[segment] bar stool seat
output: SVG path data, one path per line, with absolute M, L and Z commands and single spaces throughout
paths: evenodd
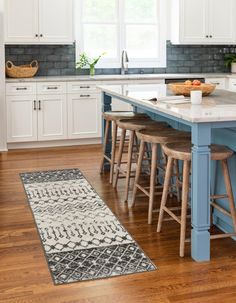
M 115 163 L 115 156 L 117 141 L 117 129 L 118 131 L 117 121 L 123 118 L 128 119 L 150 119 L 148 115 L 146 114 L 141 113 L 137 113 L 130 111 L 109 111 L 103 113 L 103 118 L 104 118 L 106 122 L 104 138 L 103 150 L 103 154 L 101 163 L 100 168 L 100 173 L 102 173 L 104 169 L 104 164 L 106 160 L 110 165 L 110 177 L 109 181 L 111 185 L 113 182 L 114 171 Z M 106 155 L 106 150 L 109 143 L 109 130 L 111 126 L 112 128 L 111 156 Z M 113 128 L 112 126 L 113 123 Z
M 148 223 L 149 224 L 153 223 L 152 222 L 153 208 L 155 192 L 155 188 L 157 172 L 157 168 L 161 168 L 157 163 L 157 159 L 158 147 L 162 144 L 170 142 L 190 141 L 191 135 L 189 132 L 180 131 L 172 128 L 165 128 L 158 131 L 153 129 L 146 129 L 136 132 L 137 137 L 140 141 L 140 146 L 139 155 L 136 173 L 134 184 L 132 200 L 131 207 L 134 207 L 136 198 L 137 190 L 141 190 L 143 193 L 149 197 Z M 152 144 L 152 156 L 151 167 L 150 184 L 149 191 L 145 188 L 139 184 L 140 175 L 141 171 L 143 158 L 144 154 L 144 144 Z M 178 177 L 179 173 L 177 160 L 176 163 L 176 176 Z M 179 197 L 179 189 L 176 182 L 176 189 Z M 162 192 L 158 192 L 158 194 L 162 194 Z
M 160 132 L 158 132 L 154 129 L 145 129 L 137 132 L 137 136 L 139 140 L 142 140 L 149 143 L 160 144 L 165 144 L 169 142 L 178 142 L 182 139 L 186 140 L 187 139 L 191 140 L 191 133 L 183 131 L 181 131 L 171 128 L 167 128 L 169 129 L 165 129 Z
M 125 119 L 121 119 L 118 121 L 117 122 L 118 127 L 127 131 L 137 131 L 145 129 L 154 129 L 167 128 L 170 126 L 167 124 L 169 123 L 156 121 L 149 118 L 150 119 L 136 119 L 136 118 L 131 120 Z
M 189 182 L 191 159 L 191 152 L 192 146 L 191 142 L 181 142 L 177 143 L 168 143 L 163 146 L 163 150 L 168 158 L 166 174 L 165 178 L 158 223 L 157 232 L 161 231 L 162 224 L 163 220 L 164 212 L 168 214 L 173 219 L 180 224 L 181 228 L 180 233 L 180 246 L 179 251 L 181 257 L 184 257 L 185 243 L 189 240 L 186 240 L 186 223 L 189 194 Z M 226 194 L 215 194 L 210 197 L 211 201 L 210 202 L 212 209 L 216 209 L 232 219 L 233 225 L 234 233 L 228 233 L 213 235 L 209 238 L 214 239 L 236 236 L 236 214 L 233 194 L 229 171 L 227 161 L 233 154 L 233 151 L 227 147 L 219 145 L 210 145 L 211 153 L 211 160 L 220 161 L 221 163 L 225 186 L 226 190 Z M 182 160 L 183 164 L 182 201 L 181 214 L 180 218 L 175 215 L 170 208 L 166 206 L 167 200 L 168 189 L 170 182 L 170 176 L 173 166 L 173 162 L 175 159 Z M 230 212 L 216 202 L 217 199 L 228 199 Z
M 164 147 L 163 145 L 163 150 L 167 156 L 175 158 L 177 158 L 180 160 L 184 160 L 191 161 L 191 156 L 192 146 L 191 142 L 181 142 L 180 144 L 172 143 L 167 143 Z M 233 151 L 226 147 L 225 146 L 212 144 L 210 147 L 211 151 L 211 159 L 217 161 L 225 160 L 229 158 L 233 155 Z
M 111 121 L 116 121 L 122 119 L 128 119 L 141 118 L 145 118 L 150 119 L 150 118 L 147 114 L 141 113 L 137 113 L 130 111 L 107 111 L 109 112 L 104 112 L 103 115 L 104 119 Z
M 122 119 L 118 121 L 117 122 L 118 127 L 122 130 L 120 143 L 117 162 L 115 178 L 114 183 L 114 188 L 117 188 L 118 180 L 120 176 L 120 174 L 122 175 L 126 178 L 125 193 L 125 201 L 129 200 L 128 199 L 130 181 L 131 173 L 132 160 L 133 156 L 134 141 L 136 137 L 135 133 L 139 130 L 144 129 L 154 129 L 157 131 L 156 132 L 162 129 L 168 129 L 169 125 L 165 122 L 159 122 L 149 119 L 134 119 L 130 120 L 124 119 Z M 121 169 L 121 164 L 125 140 L 127 131 L 129 131 L 129 141 L 128 154 L 127 167 L 126 172 Z

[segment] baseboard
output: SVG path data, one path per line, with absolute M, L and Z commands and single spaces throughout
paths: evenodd
M 37 148 L 57 147 L 63 147 L 81 145 L 86 145 L 101 144 L 101 138 L 95 138 L 91 139 L 86 139 L 66 140 L 49 141 L 37 142 L 33 142 L 13 143 L 9 143 L 7 144 L 8 150 L 18 149 Z

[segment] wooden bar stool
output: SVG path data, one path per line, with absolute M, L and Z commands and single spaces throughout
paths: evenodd
M 111 112 L 107 112 L 103 113 L 103 117 L 106 121 L 106 125 L 105 130 L 103 148 L 103 154 L 101 163 L 100 168 L 100 173 L 102 173 L 104 169 L 104 162 L 106 161 L 110 163 L 110 179 L 109 181 L 111 185 L 113 182 L 114 171 L 115 161 L 115 156 L 117 141 L 117 132 L 118 128 L 117 125 L 117 121 L 121 119 L 150 119 L 148 115 L 140 113 L 135 113 L 131 111 L 109 111 Z M 106 156 L 106 150 L 109 143 L 109 130 L 111 126 L 112 128 L 111 157 Z
M 170 126 L 165 122 L 159 122 L 149 119 L 150 120 L 145 119 L 141 120 L 132 120 L 122 119 L 118 121 L 117 122 L 118 127 L 122 130 L 120 143 L 117 162 L 115 178 L 114 183 L 114 188 L 117 188 L 117 185 L 120 174 L 126 178 L 125 193 L 125 203 L 128 199 L 130 181 L 132 161 L 134 144 L 135 136 L 136 131 L 143 129 L 155 129 L 157 133 L 159 131 L 157 130 L 166 129 Z M 129 144 L 128 151 L 127 168 L 125 172 L 121 168 L 121 164 L 125 140 L 127 131 L 129 131 Z
M 190 140 L 191 135 L 187 132 L 180 131 L 171 128 L 165 129 L 157 131 L 158 130 L 147 130 L 149 129 L 139 131 L 136 133 L 137 137 L 140 141 L 140 145 L 138 161 L 135 178 L 133 192 L 131 207 L 134 207 L 136 198 L 137 190 L 141 190 L 143 193 L 149 197 L 148 223 L 148 224 L 152 224 L 152 220 L 153 208 L 156 185 L 157 170 L 158 166 L 157 162 L 158 154 L 157 156 L 158 150 L 158 146 L 165 143 L 170 142 L 177 142 L 186 140 Z M 150 176 L 150 187 L 146 188 L 140 185 L 139 182 L 142 165 L 143 158 L 144 154 L 144 147 L 147 142 L 152 145 L 151 173 Z M 156 194 L 162 194 L 162 190 L 161 192 Z M 178 186 L 176 186 L 177 190 L 178 192 Z M 177 178 L 178 176 L 178 170 L 177 172 Z
M 168 156 L 167 169 L 165 179 L 160 211 L 159 215 L 159 219 L 157 228 L 157 232 L 161 231 L 164 213 L 165 212 L 180 224 L 181 228 L 180 233 L 180 256 L 184 257 L 185 242 L 187 242 L 186 237 L 186 221 L 188 204 L 189 194 L 189 180 L 190 174 L 191 156 L 191 152 L 192 146 L 191 142 L 186 143 L 170 143 L 163 146 L 163 152 Z M 214 239 L 227 237 L 231 237 L 236 235 L 236 216 L 234 200 L 231 183 L 228 167 L 227 160 L 233 155 L 233 151 L 228 148 L 224 146 L 218 145 L 211 145 L 211 159 L 217 161 L 221 162 L 223 174 L 226 190 L 226 194 L 220 195 L 215 195 L 211 196 L 211 204 L 212 208 L 215 208 L 223 213 L 228 216 L 232 218 L 233 223 L 234 233 L 229 233 L 214 235 L 211 236 L 211 239 Z M 174 159 L 183 160 L 183 175 L 182 198 L 182 202 L 181 215 L 179 219 L 167 206 L 166 207 L 168 190 L 173 163 Z M 222 199 L 228 199 L 229 203 L 230 213 L 220 205 L 216 203 L 216 200 L 221 198 Z

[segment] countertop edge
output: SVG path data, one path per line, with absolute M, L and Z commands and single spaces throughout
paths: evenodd
M 212 73 L 199 73 L 197 74 L 144 74 L 112 75 L 96 75 L 92 77 L 88 76 L 47 76 L 43 77 L 23 78 L 6 78 L 5 81 L 7 83 L 15 83 L 24 82 L 22 83 L 31 82 L 64 82 L 85 81 L 92 82 L 107 81 L 140 80 L 154 80 L 169 79 L 192 78 L 236 78 L 236 74 Z

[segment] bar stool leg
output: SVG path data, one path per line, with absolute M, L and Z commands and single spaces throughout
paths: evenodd
M 134 143 L 135 132 L 134 131 L 130 131 L 129 138 L 128 156 L 127 163 L 126 181 L 125 190 L 125 202 L 129 201 L 128 200 L 129 191 L 130 179 L 132 164 L 133 149 Z
M 166 172 L 165 177 L 163 190 L 159 215 L 158 223 L 157 228 L 157 232 L 160 232 L 161 230 L 164 213 L 164 209 L 166 204 L 169 191 L 169 187 L 171 179 L 172 173 L 173 163 L 174 159 L 170 157 L 168 157 Z
M 178 182 L 180 174 L 179 171 L 179 165 L 178 160 L 175 160 L 174 162 L 175 172 L 174 172 L 176 176 L 175 179 L 175 184 L 177 197 L 177 201 L 179 202 L 181 201 L 180 199 L 181 195 L 180 192 L 180 188 Z
M 152 156 L 151 167 L 150 184 L 149 201 L 148 220 L 148 224 L 152 224 L 152 220 L 153 208 L 155 192 L 156 179 L 157 171 L 157 144 L 153 143 L 155 144 L 152 144 Z
M 236 232 L 236 212 L 235 208 L 234 199 L 232 188 L 232 186 L 230 178 L 229 171 L 228 167 L 227 160 L 223 160 L 222 162 L 221 160 L 222 166 L 224 179 L 225 181 L 226 190 L 228 197 L 230 209 L 230 211 L 232 218 L 234 230 L 235 234 Z
M 126 130 L 124 129 L 122 129 L 121 137 L 120 142 L 118 156 L 117 162 L 116 171 L 115 179 L 113 187 L 116 188 L 117 188 L 118 179 L 119 175 L 119 169 L 120 171 L 122 157 L 124 146 L 126 134 Z
M 105 159 L 104 156 L 106 152 L 106 147 L 108 143 L 109 135 L 110 120 L 109 122 L 107 119 L 106 124 L 104 137 L 103 150 L 103 155 L 100 167 L 100 172 L 101 174 L 104 170 L 104 163 Z
M 186 230 L 186 221 L 187 217 L 188 201 L 189 186 L 190 166 L 190 162 L 188 161 L 184 161 L 183 168 L 183 180 L 182 197 L 181 216 L 181 221 L 180 240 L 180 257 L 184 257 L 185 244 Z
M 132 201 L 130 206 L 131 208 L 134 207 L 135 203 L 136 196 L 137 192 L 137 186 L 136 186 L 139 182 L 139 180 L 141 172 L 142 166 L 142 162 L 145 150 L 145 142 L 141 140 L 140 144 L 138 160 L 137 165 L 136 171 L 134 184 L 132 197 Z
M 111 185 L 113 182 L 114 173 L 115 159 L 116 148 L 117 136 L 117 131 L 118 127 L 116 122 L 114 122 L 112 133 L 112 145 L 111 160 L 110 177 L 110 181 L 109 181 Z

